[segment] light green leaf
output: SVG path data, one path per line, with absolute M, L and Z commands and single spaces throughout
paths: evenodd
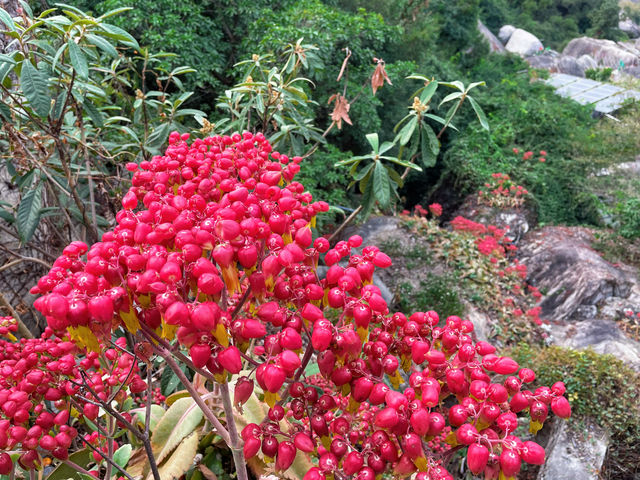
M 487 84 L 483 81 L 479 81 L 481 82 L 474 82 L 469 85 L 468 86 L 466 90 L 467 92 L 474 88 L 478 86 L 484 86 Z
M 89 99 L 85 98 L 82 103 L 87 113 L 91 119 L 95 127 L 101 128 L 104 126 L 104 122 L 102 114 L 96 107 Z
M 14 65 L 17 63 L 13 58 L 8 55 L 4 54 L 0 54 L 0 62 L 7 63 Z
M 402 166 L 406 168 L 410 168 L 417 171 L 422 171 L 422 169 L 417 165 L 411 162 L 402 160 L 394 157 L 380 157 L 395 164 Z
M 99 36 L 92 34 L 86 34 L 85 37 L 89 43 L 99 48 L 104 52 L 109 55 L 115 58 L 118 58 L 118 53 L 115 47 L 107 40 Z
M 9 30 L 10 31 L 14 32 L 16 31 L 16 27 L 11 16 L 10 15 L 7 11 L 1 8 L 0 9 L 0 21 L 6 25 Z
M 462 93 L 464 90 L 464 84 L 460 81 L 455 80 L 457 81 L 447 82 L 438 82 L 442 85 L 443 85 L 460 90 Z
M 379 141 L 378 134 L 376 133 L 371 133 L 366 135 L 366 138 L 375 153 L 377 154 L 379 149 Z
M 358 182 L 360 181 L 370 172 L 374 165 L 374 163 L 371 163 L 365 167 L 358 172 L 358 173 L 353 176 L 354 180 Z
M 373 191 L 375 198 L 384 209 L 388 206 L 390 201 L 390 179 L 387 170 L 381 162 L 376 162 L 373 174 Z
M 163 123 L 163 124 L 155 128 L 148 138 L 147 137 L 146 147 L 150 149 L 159 149 L 166 140 L 169 134 L 171 127 L 171 123 Z
M 112 38 L 119 41 L 123 44 L 139 51 L 140 47 L 138 43 L 133 36 L 124 30 L 111 24 L 103 23 L 100 26 L 106 31 L 105 36 Z
M 161 480 L 174 480 L 182 477 L 192 466 L 198 450 L 198 436 L 197 432 L 195 432 L 183 441 L 182 441 L 170 458 L 159 467 L 159 472 Z
M 471 97 L 467 97 L 479 120 L 483 128 L 488 131 L 490 129 L 489 126 L 486 116 L 484 112 L 480 106 L 476 101 L 475 99 Z
M 380 147 L 379 154 L 381 155 L 383 154 L 395 146 L 395 143 L 391 142 L 384 142 Z
M 57 467 L 46 476 L 47 480 L 67 480 L 72 479 L 77 480 L 82 478 L 81 474 L 67 464 L 63 463 L 59 463 Z M 69 455 L 69 460 L 84 468 L 89 468 L 90 465 L 95 462 L 92 456 L 92 450 L 86 448 L 75 452 Z
M 438 87 L 438 82 L 436 81 L 431 81 L 424 89 L 420 95 L 420 99 L 421 103 L 426 104 L 430 101 L 432 97 L 435 93 Z
M 38 185 L 28 190 L 26 194 L 23 196 L 17 211 L 17 227 L 21 238 L 24 243 L 28 242 L 33 235 L 38 225 L 40 218 L 40 214 L 42 206 L 42 184 L 38 183 Z
M 432 167 L 436 162 L 436 155 L 434 155 L 431 149 L 429 144 L 429 140 L 427 131 L 432 129 L 427 127 L 421 131 L 421 156 L 422 164 L 427 168 Z
M 399 140 L 400 145 L 406 145 L 411 138 L 417 125 L 418 118 L 415 115 L 401 130 L 397 136 Z
M 68 44 L 68 49 L 71 63 L 80 78 L 84 80 L 88 80 L 89 70 L 87 60 L 85 55 L 80 47 L 75 43 L 73 39 L 69 39 Z
M 446 103 L 455 99 L 462 97 L 463 93 L 461 92 L 455 92 L 448 95 L 441 101 L 439 106 L 441 106 Z
M 386 167 L 386 168 L 393 185 L 394 183 L 396 188 L 400 188 L 403 186 L 404 182 L 402 179 L 401 175 L 393 168 L 389 166 Z M 395 187 L 394 190 L 395 192 Z
M 99 17 L 98 16 L 98 20 L 103 20 L 110 17 L 133 9 L 133 7 L 122 7 L 114 9 L 113 9 L 105 13 Z
M 47 80 L 42 73 L 33 66 L 28 58 L 22 62 L 22 69 L 20 77 L 20 83 L 23 90 L 24 94 L 35 113 L 39 116 L 44 118 L 48 115 L 51 105 L 51 99 L 48 92 Z
M 194 431 L 203 418 L 203 413 L 192 398 L 181 398 L 174 403 L 165 413 L 156 426 L 153 432 L 151 439 L 152 446 L 158 462 L 162 462 L 183 439 Z
M 129 444 L 125 444 L 116 450 L 113 455 L 113 461 L 119 466 L 123 468 L 126 467 L 127 463 L 128 463 L 132 453 L 132 446 Z M 119 472 L 115 471 L 111 474 L 115 475 Z

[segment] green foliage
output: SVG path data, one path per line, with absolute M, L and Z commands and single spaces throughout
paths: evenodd
M 618 221 L 620 224 L 618 231 L 622 236 L 628 239 L 634 239 L 640 237 L 640 198 L 629 198 L 617 205 Z
M 22 243 L 29 242 L 45 217 L 53 230 L 67 231 L 76 239 L 82 237 L 76 231 L 79 221 L 87 228 L 89 239 L 97 240 L 99 229 L 109 225 L 96 198 L 96 191 L 115 190 L 118 180 L 109 177 L 127 160 L 146 159 L 158 154 L 171 129 L 186 130 L 181 121 L 195 115 L 205 115 L 198 110 L 182 108 L 191 93 L 180 91 L 180 76 L 194 70 L 181 66 L 167 72 L 162 66 L 167 54 L 153 54 L 141 47 L 130 34 L 109 22 L 124 9 L 108 12 L 99 17 L 93 17 L 73 7 L 62 10 L 50 9 L 35 18 L 28 13 L 7 23 L 7 35 L 12 39 L 7 54 L 0 57 L 0 117 L 3 123 L 0 139 L 12 153 L 2 161 L 20 190 L 21 199 L 15 210 L 4 208 L 1 217 L 13 224 Z M 146 79 L 152 79 L 156 90 L 146 88 Z
M 585 70 L 585 77 L 594 80 L 603 82 L 607 82 L 610 78 L 613 71 L 612 67 L 607 67 L 599 69 L 599 68 Z
M 443 316 L 448 316 L 453 315 L 462 316 L 465 310 L 456 287 L 457 281 L 453 276 L 443 275 L 440 276 L 429 273 L 426 280 L 421 280 L 418 289 L 406 282 L 402 283 L 398 288 L 399 309 L 404 312 L 423 311 L 435 310 Z
M 640 407 L 637 394 L 640 387 L 640 378 L 637 373 L 613 356 L 597 354 L 591 350 L 575 350 L 553 347 L 537 349 L 523 343 L 509 353 L 517 362 L 527 365 L 536 371 L 536 385 L 550 385 L 558 378 L 564 379 L 573 413 L 582 416 L 587 416 L 596 419 L 597 423 L 611 429 L 615 435 L 622 434 L 639 425 L 637 412 Z

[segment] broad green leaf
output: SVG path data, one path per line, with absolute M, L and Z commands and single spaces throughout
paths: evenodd
M 460 90 L 462 93 L 464 90 L 464 84 L 460 81 L 455 80 L 457 81 L 447 82 L 439 82 L 440 84 L 453 88 Z
M 87 60 L 85 55 L 80 47 L 75 43 L 73 39 L 69 39 L 68 44 L 68 48 L 70 60 L 73 67 L 81 79 L 87 80 L 89 75 L 89 70 Z
M 38 183 L 34 188 L 29 189 L 22 199 L 17 211 L 17 227 L 21 238 L 24 243 L 28 242 L 33 235 L 38 225 L 40 218 L 40 213 L 42 205 L 42 183 Z
M 383 154 L 395 146 L 396 145 L 392 142 L 384 142 L 380 147 L 379 154 L 381 155 Z
M 414 74 L 412 74 L 405 78 L 409 79 L 413 79 L 420 80 L 424 82 L 430 82 L 430 79 L 422 75 Z
M 39 116 L 44 118 L 48 115 L 51 105 L 51 99 L 48 92 L 47 80 L 41 72 L 32 65 L 29 59 L 25 59 L 22 63 L 22 69 L 20 77 L 20 83 L 24 94 L 35 113 Z
M 162 406 L 156 404 L 152 404 L 150 412 L 150 420 L 149 427 L 151 432 L 153 432 L 158 423 L 163 416 L 165 412 Z M 142 407 L 131 410 L 129 413 L 135 414 L 138 423 L 144 428 L 146 420 L 146 407 Z
M 53 58 L 51 69 L 54 71 L 57 65 L 60 58 L 66 49 L 67 48 L 67 44 L 65 43 L 59 47 Z
M 397 136 L 399 140 L 400 145 L 406 145 L 411 138 L 417 125 L 418 119 L 415 115 L 402 129 Z
M 192 466 L 196 455 L 198 451 L 198 432 L 193 432 L 190 436 L 180 442 L 180 443 L 171 456 L 164 463 L 159 466 L 159 472 L 161 480 L 174 480 L 182 477 Z
M 443 125 L 447 124 L 446 123 L 445 119 L 437 115 L 431 114 L 425 114 L 425 117 L 429 118 Z M 453 124 L 449 124 L 448 127 L 456 131 L 458 131 L 458 130 Z
M 381 162 L 376 162 L 376 164 L 373 173 L 373 191 L 375 198 L 384 209 L 388 206 L 390 201 L 390 179 L 387 170 Z
M 421 130 L 421 153 L 421 158 L 423 166 L 426 168 L 432 167 L 436 162 L 436 155 L 434 155 L 430 147 L 429 142 L 427 130 L 430 130 L 430 128 L 426 128 Z
M 23 0 L 20 0 L 20 3 L 22 7 L 24 12 L 26 13 L 29 18 L 33 18 L 33 12 L 27 1 Z
M 423 124 L 422 127 L 422 132 L 426 134 L 428 142 L 429 147 L 433 155 L 437 155 L 440 150 L 440 143 L 434 131 L 429 125 Z
M 59 463 L 57 467 L 46 476 L 47 480 L 67 480 L 71 479 L 76 480 L 83 478 L 78 472 L 67 464 L 63 463 Z M 89 468 L 90 465 L 95 462 L 92 455 L 92 450 L 86 448 L 75 452 L 69 455 L 69 460 L 84 468 Z
M 479 81 L 481 82 L 474 82 L 469 85 L 468 86 L 466 90 L 467 92 L 474 88 L 478 86 L 484 86 L 487 84 L 483 81 Z
M 4 54 L 0 54 L 0 62 L 7 63 L 14 65 L 17 63 L 13 58 L 8 55 Z
M 122 7 L 114 9 L 113 9 L 105 13 L 99 17 L 98 16 L 98 20 L 103 20 L 105 19 L 133 9 L 133 7 Z
M 107 54 L 115 58 L 118 58 L 118 53 L 115 47 L 107 40 L 99 36 L 92 34 L 86 34 L 85 37 L 89 43 L 97 47 Z
M 486 116 L 484 112 L 480 106 L 476 101 L 475 99 L 471 97 L 467 97 L 479 120 L 483 128 L 488 131 L 490 129 L 489 126 Z
M 16 31 L 16 27 L 14 22 L 12 18 L 9 13 L 5 10 L 1 8 L 0 9 L 0 20 L 9 30 L 10 31 L 14 32 Z
M 392 182 L 395 186 L 400 188 L 403 186 L 404 182 L 401 176 L 394 168 L 390 166 L 386 166 L 387 171 Z M 394 190 L 395 192 L 395 187 Z
M 366 159 L 370 159 L 373 157 L 370 155 L 365 155 L 363 156 L 355 156 L 348 159 L 342 160 L 334 164 L 335 167 L 344 166 L 352 164 L 352 163 Z
M 119 41 L 123 44 L 139 51 L 140 47 L 138 43 L 133 36 L 124 30 L 111 24 L 103 23 L 99 26 L 101 26 L 105 32 L 105 36 L 112 38 Z
M 441 106 L 446 103 L 455 99 L 462 97 L 463 93 L 461 92 L 455 92 L 448 95 L 440 102 L 440 106 Z
M 373 191 L 373 182 L 369 181 L 363 191 L 363 197 L 361 202 L 362 210 L 360 215 L 363 220 L 367 219 L 371 212 L 375 203 L 375 197 Z
M 8 223 L 14 223 L 15 219 L 14 215 L 10 212 L 4 209 L 0 209 L 0 218 L 7 222 Z
M 367 140 L 371 146 L 373 151 L 377 154 L 379 149 L 379 141 L 378 134 L 376 133 L 371 133 L 366 135 Z
M 55 101 L 52 113 L 52 120 L 59 120 L 63 113 L 63 108 L 65 104 L 67 97 L 68 91 L 65 89 L 63 89 L 58 96 Z
M 174 392 L 178 385 L 180 384 L 180 380 L 171 368 L 165 367 L 163 370 L 160 381 L 161 385 L 161 390 L 163 395 L 167 396 Z
M 129 444 L 124 444 L 113 453 L 113 461 L 119 466 L 123 468 L 126 467 L 127 463 L 128 463 L 132 453 L 132 446 Z M 115 470 L 112 474 L 113 475 L 119 474 Z
M 402 160 L 394 157 L 380 157 L 395 164 L 402 166 L 406 168 L 410 168 L 417 171 L 422 171 L 422 169 L 417 165 L 411 162 Z
M 85 98 L 82 103 L 87 113 L 91 119 L 95 127 L 100 128 L 104 126 L 104 121 L 102 113 L 97 109 L 89 99 Z
M 183 398 L 176 401 L 165 413 L 156 426 L 151 439 L 151 443 L 158 462 L 162 462 L 183 439 L 194 431 L 203 418 L 203 413 L 192 398 Z
M 438 82 L 436 81 L 431 81 L 424 89 L 420 95 L 420 99 L 421 103 L 426 104 L 429 102 L 436 91 L 438 87 Z
M 374 163 L 373 162 L 368 165 L 362 169 L 356 174 L 353 177 L 355 181 L 359 181 L 363 179 L 370 172 L 374 165 Z
M 163 123 L 163 124 L 155 128 L 148 138 L 147 137 L 146 147 L 150 149 L 155 150 L 159 149 L 166 140 L 170 132 L 171 127 L 171 123 Z

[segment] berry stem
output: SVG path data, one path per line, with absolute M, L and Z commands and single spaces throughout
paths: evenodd
M 246 461 L 244 455 L 242 442 L 239 438 L 235 422 L 234 414 L 230 395 L 228 383 L 224 383 L 220 384 L 220 389 L 228 427 L 230 439 L 232 443 L 230 446 L 232 451 L 234 461 L 238 480 L 246 480 L 248 479 L 246 467 Z
M 192 384 L 178 365 L 172 356 L 171 353 L 161 346 L 155 345 L 154 348 L 157 353 L 164 359 L 190 394 L 196 403 L 202 410 L 204 415 L 215 428 L 217 432 L 228 446 L 232 449 L 232 444 L 229 433 L 224 427 L 215 415 L 203 400 Z

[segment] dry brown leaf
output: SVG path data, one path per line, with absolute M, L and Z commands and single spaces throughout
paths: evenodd
M 208 468 L 208 467 L 203 464 L 199 464 L 198 467 L 201 472 L 206 479 L 209 480 L 218 480 L 218 478 L 215 473 Z
M 351 51 L 347 46 L 344 50 L 346 51 L 346 55 L 344 59 L 338 76 L 336 81 L 340 81 L 341 78 L 346 68 L 349 59 L 351 55 Z
M 350 105 L 346 98 L 341 95 L 340 93 L 336 93 L 329 98 L 328 103 L 335 102 L 334 109 L 331 114 L 332 121 L 336 123 L 338 129 L 341 129 L 343 120 L 350 125 L 353 125 L 348 115 Z
M 389 85 L 393 85 L 386 72 L 385 67 L 385 62 L 381 59 L 376 58 L 372 59 L 377 63 L 375 70 L 371 78 L 371 84 L 374 96 L 377 90 L 377 89 L 383 87 L 385 80 Z

